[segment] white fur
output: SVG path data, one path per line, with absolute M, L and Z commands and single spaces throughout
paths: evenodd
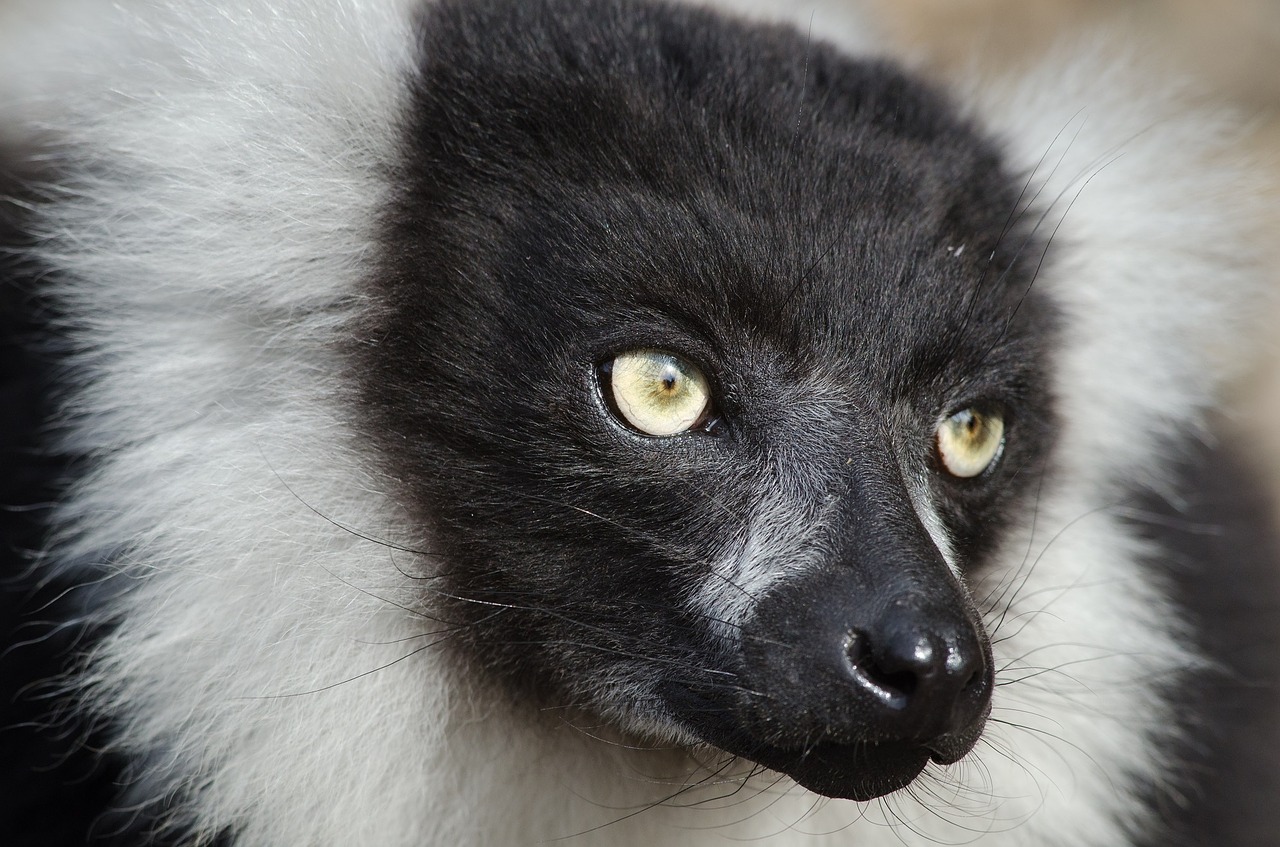
M 1226 149 L 1219 124 L 1149 91 L 1154 80 L 1099 56 L 1052 58 L 1005 81 L 952 81 L 979 121 L 1001 136 L 1047 206 L 1060 251 L 1039 280 L 1070 312 L 1059 390 L 1066 428 L 1050 482 L 1002 557 L 1005 567 L 973 591 L 999 600 L 992 616 L 1000 680 L 990 730 L 974 755 L 906 794 L 869 804 L 819 800 L 785 781 L 734 793 L 741 775 L 724 775 L 663 805 L 629 815 L 705 777 L 694 757 L 563 723 L 494 698 L 426 646 L 436 637 L 408 575 L 424 564 L 343 528 L 420 550 L 426 546 L 339 415 L 341 375 L 331 344 L 363 307 L 356 292 L 381 196 L 378 163 L 390 157 L 409 69 L 408 0 L 245 0 L 203 3 L 91 3 L 3 46 L 0 95 L 4 119 L 66 142 L 72 192 L 41 220 L 44 258 L 66 273 L 61 294 L 89 319 L 91 377 L 73 402 L 75 444 L 104 458 L 62 509 L 71 527 L 56 553 L 65 561 L 119 548 L 127 588 L 111 605 L 120 630 L 89 661 L 83 695 L 93 708 L 125 718 L 118 745 L 140 756 L 138 803 L 173 792 L 206 834 L 234 824 L 242 846 L 531 844 L 583 832 L 572 844 L 660 845 L 761 837 L 769 844 L 1117 845 L 1128 827 L 1149 827 L 1129 795 L 1131 775 L 1162 772 L 1147 743 L 1170 723 L 1152 684 L 1193 663 L 1162 593 L 1134 564 L 1144 548 L 1120 528 L 1107 481 L 1123 475 L 1159 481 L 1159 436 L 1191 423 L 1214 398 L 1257 284 L 1245 233 L 1245 178 L 1218 161 Z M 836 6 L 741 2 L 741 10 L 769 9 L 851 49 L 867 47 L 866 27 Z M 757 524 L 725 566 L 737 580 L 770 540 Z
M 778 582 L 804 572 L 817 564 L 821 547 L 814 542 L 825 524 L 823 516 L 810 514 L 809 501 L 787 495 L 785 491 L 768 490 L 757 497 L 755 508 L 744 520 L 740 536 L 732 539 L 719 559 L 711 565 L 710 572 L 690 593 L 689 602 L 693 609 L 715 625 L 721 636 L 733 641 L 753 612 L 756 601 Z

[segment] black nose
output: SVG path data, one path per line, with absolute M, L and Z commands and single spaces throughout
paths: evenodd
M 818 737 L 844 743 L 867 742 L 916 745 L 945 761 L 955 758 L 954 737 L 968 738 L 987 714 L 993 683 L 989 644 L 960 588 L 948 579 L 926 592 L 915 582 L 888 597 L 847 584 L 841 575 L 787 585 L 761 600 L 756 617 L 744 629 L 742 676 L 759 696 L 751 700 L 752 712 L 775 738 L 791 735 L 798 745 Z
M 985 641 L 963 610 L 930 608 L 935 604 L 898 602 L 877 620 L 847 629 L 842 636 L 842 663 L 836 672 L 845 675 L 866 695 L 858 698 L 868 705 L 868 723 L 876 725 L 878 733 L 903 742 L 918 742 L 932 750 L 935 759 L 946 762 L 958 757 L 949 738 L 962 733 L 984 714 L 990 698 L 992 679 Z
M 832 796 L 867 799 L 904 787 L 932 760 L 945 765 L 959 760 L 973 748 L 981 734 L 989 710 L 994 681 L 989 641 L 963 588 L 942 565 L 931 583 L 914 576 L 871 586 L 850 569 L 835 569 L 779 586 L 759 600 L 754 617 L 743 628 L 738 702 L 725 712 L 706 702 L 689 709 L 707 740 L 786 773 L 813 790 Z

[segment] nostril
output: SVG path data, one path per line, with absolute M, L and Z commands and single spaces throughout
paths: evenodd
M 893 709 L 905 709 L 909 704 L 918 686 L 918 676 L 910 671 L 894 671 L 885 669 L 876 658 L 870 638 L 864 631 L 852 630 L 846 638 L 845 652 L 855 679 Z

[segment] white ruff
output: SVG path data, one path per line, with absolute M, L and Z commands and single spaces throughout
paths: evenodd
M 333 345 L 365 305 L 357 295 L 382 195 L 379 163 L 391 159 L 411 56 L 408 2 L 367 0 L 244 0 L 179 9 L 133 2 L 134 19 L 94 2 L 4 49 L 0 62 L 2 109 L 71 144 L 67 168 L 74 191 L 38 222 L 48 236 L 42 258 L 64 272 L 61 294 L 89 324 L 88 381 L 75 400 L 75 446 L 102 454 L 101 468 L 66 503 L 59 560 L 118 550 L 126 589 L 106 607 L 120 628 L 91 658 L 84 695 L 94 708 L 123 719 L 118 746 L 139 756 L 139 803 L 176 793 L 182 816 L 208 835 L 233 825 L 240 845 L 525 845 L 584 832 L 568 844 L 687 845 L 767 837 L 765 844 L 915 845 L 930 842 L 1114 847 L 1136 821 L 1130 775 L 1162 772 L 1146 741 L 1171 723 L 1153 685 L 1192 663 L 1160 591 L 1135 563 L 1142 549 L 1120 529 L 1107 479 L 1159 479 L 1159 436 L 1193 423 L 1217 390 L 1240 318 L 1257 293 L 1242 234 L 1242 177 L 1220 167 L 1217 125 L 1169 100 L 1142 107 L 1153 80 L 1095 59 L 1046 63 L 999 85 L 964 83 L 976 119 L 1007 141 L 1014 161 L 1044 183 L 1040 206 L 1061 192 L 1076 200 L 1057 236 L 1058 260 L 1040 279 L 1070 314 L 1058 390 L 1066 428 L 1050 486 L 978 595 L 1014 603 L 991 614 L 999 672 L 992 725 L 973 757 L 933 773 L 908 794 L 868 804 L 824 800 L 768 775 L 736 794 L 733 774 L 631 816 L 706 773 L 677 751 L 638 752 L 489 698 L 438 655 L 412 578 L 424 563 L 343 528 L 419 549 L 429 543 L 413 529 L 342 417 L 342 365 Z M 825 9 L 812 17 L 813 35 L 856 46 L 864 28 Z M 787 17 L 808 29 L 811 10 L 783 2 Z M 1052 205 L 1049 226 L 1066 213 L 1066 200 Z M 757 561 L 747 549 L 732 567 Z

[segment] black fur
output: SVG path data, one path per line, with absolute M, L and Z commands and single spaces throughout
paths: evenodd
M 787 29 L 738 26 L 700 10 L 625 2 L 491 2 L 433 5 L 421 30 L 423 63 L 384 239 L 386 258 L 370 285 L 382 307 L 355 353 L 367 433 L 377 441 L 448 567 L 446 614 L 484 665 L 558 706 L 575 704 L 640 724 L 669 719 L 711 741 L 781 767 L 812 741 L 801 721 L 784 736 L 742 732 L 745 724 L 777 726 L 802 708 L 777 689 L 772 705 L 741 701 L 752 673 L 684 599 L 728 541 L 745 531 L 753 502 L 776 485 L 800 492 L 798 523 L 836 502 L 840 517 L 827 535 L 829 577 L 867 585 L 899 572 L 853 540 L 892 539 L 883 554 L 915 562 L 910 549 L 933 549 L 911 510 L 904 476 L 929 477 L 967 568 L 979 568 L 1010 508 L 1035 484 L 1050 451 L 1053 415 L 1045 375 L 1055 320 L 1031 285 L 1046 246 L 1024 234 L 1017 181 L 1003 169 L 997 149 L 962 120 L 941 96 L 887 64 L 852 61 Z M 710 379 L 720 422 L 716 433 L 651 440 L 614 421 L 596 386 L 597 368 L 619 352 L 658 347 L 692 360 Z M 939 418 L 975 404 L 1001 410 L 1009 426 L 1006 454 L 994 472 L 974 480 L 948 480 L 934 459 L 933 431 Z M 926 589 L 972 621 L 937 553 Z M 879 737 L 880 728 L 826 728 L 841 745 Z M 609 684 L 597 685 L 602 655 L 615 656 Z M 900 574 L 877 603 L 903 588 Z M 655 700 L 636 703 L 634 685 Z
M 1187 614 L 1198 647 L 1211 663 L 1187 676 L 1170 696 L 1177 706 L 1184 739 L 1168 751 L 1174 763 L 1170 771 L 1151 778 L 1147 794 L 1168 829 L 1138 843 L 1168 847 L 1271 847 L 1280 836 L 1275 798 L 1280 795 L 1280 623 L 1280 553 L 1275 528 L 1275 504 L 1240 451 L 1190 442 L 1180 451 L 1178 483 L 1170 497 L 1139 491 L 1131 516 L 1143 534 L 1159 543 L 1162 556 L 1150 562 L 1153 579 L 1169 581 L 1175 601 Z
M 70 669 L 76 650 L 87 645 L 89 635 L 73 621 L 81 615 L 80 600 L 72 586 L 32 571 L 32 557 L 45 543 L 51 507 L 79 466 L 53 446 L 51 423 L 66 371 L 64 346 L 49 329 L 55 318 L 54 306 L 40 295 L 41 270 L 22 257 L 22 250 L 30 246 L 24 210 L 32 198 L 23 189 L 34 177 L 27 169 L 13 170 L 22 157 L 0 153 L 0 469 L 0 657 L 0 745 L 7 765 L 0 769 L 0 827 L 5 844 L 20 847 L 98 843 L 100 819 L 116 792 L 122 763 L 96 754 L 99 738 L 87 723 L 68 716 L 56 690 L 56 677 Z

